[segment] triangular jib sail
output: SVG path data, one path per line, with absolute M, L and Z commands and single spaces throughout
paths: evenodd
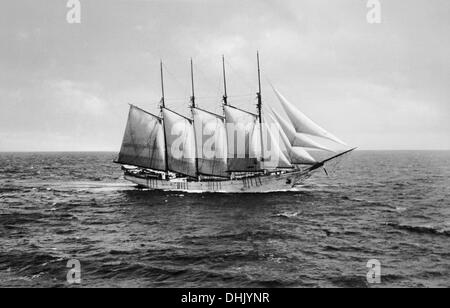
M 137 166 L 154 170 L 165 171 L 164 136 L 162 121 L 159 117 L 146 112 L 130 104 L 130 108 L 125 132 L 118 160 L 121 164 Z
M 288 138 L 282 129 L 280 125 L 272 115 L 271 118 L 276 126 L 278 133 L 280 136 L 280 147 L 283 152 L 285 156 L 289 158 L 291 163 L 295 165 L 312 165 L 318 162 L 306 151 L 306 150 L 300 147 L 293 147 L 290 142 Z
M 310 119 L 299 110 L 292 104 L 278 91 L 274 87 L 274 91 L 284 109 L 295 129 L 299 133 L 325 138 L 340 144 L 345 145 L 345 143 L 318 125 Z
M 332 150 L 326 147 L 311 139 L 311 138 L 304 134 L 297 133 L 292 125 L 289 121 L 282 118 L 276 111 L 272 110 L 272 112 L 276 119 L 276 121 L 280 126 L 288 139 L 291 145 L 291 146 L 323 150 L 333 152 Z

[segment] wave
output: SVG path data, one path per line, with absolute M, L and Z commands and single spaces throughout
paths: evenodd
M 262 231 L 244 231 L 239 233 L 217 234 L 201 236 L 184 236 L 182 240 L 186 240 L 190 241 L 210 239 L 215 240 L 224 240 L 226 239 L 238 241 L 247 240 L 259 240 L 276 239 L 280 239 L 284 240 L 289 239 L 297 239 L 300 237 L 293 234 L 289 234 L 281 231 L 273 230 L 266 230 Z
M 324 250 L 332 252 L 367 252 L 368 249 L 366 247 L 360 246 L 359 247 L 353 246 L 345 246 L 341 245 L 339 246 L 329 244 L 331 245 L 325 245 L 323 248 Z
M 6 270 L 10 272 L 13 271 L 22 275 L 35 275 L 43 271 L 54 271 L 55 269 L 59 272 L 60 271 L 64 271 L 66 264 L 62 264 L 64 260 L 55 256 L 48 254 L 40 252 L 27 252 L 16 250 L 7 251 L 6 253 L 4 250 L 0 256 L 0 269 Z
M 178 281 L 177 287 L 198 287 L 199 283 L 205 287 L 231 286 L 236 287 L 285 287 L 293 285 L 292 281 L 274 278 L 272 279 L 266 279 L 258 276 L 254 277 L 241 271 L 221 269 L 209 270 L 193 268 L 190 264 L 180 265 L 175 264 L 169 265 L 163 265 L 158 263 L 146 264 L 139 262 L 126 264 L 122 263 L 104 263 L 95 269 L 90 273 L 96 276 L 100 279 L 127 279 L 132 276 L 134 279 L 145 278 L 147 285 L 161 287 L 169 285 L 173 285 L 173 281 Z
M 396 229 L 403 230 L 415 233 L 426 234 L 438 235 L 445 236 L 450 236 L 450 230 L 446 229 L 442 229 L 435 226 L 423 225 L 418 226 L 416 225 L 399 224 L 395 223 L 388 223 L 386 224 Z
M 403 213 L 408 210 L 408 208 L 389 204 L 382 202 L 364 199 L 365 198 L 353 198 L 346 196 L 342 196 L 341 199 L 359 203 L 364 203 L 364 206 L 384 209 L 385 211 L 392 212 Z
M 0 188 L 0 193 L 7 193 L 18 192 L 22 191 L 22 189 L 17 187 L 4 187 Z
M 6 213 L 8 214 L 4 214 L 0 215 L 0 225 L 3 226 L 10 225 L 15 226 L 27 224 L 40 222 L 40 221 L 49 217 L 49 215 L 41 213 Z
M 301 212 L 281 212 L 283 213 L 279 213 L 274 215 L 275 217 L 288 218 L 294 218 L 303 213 Z

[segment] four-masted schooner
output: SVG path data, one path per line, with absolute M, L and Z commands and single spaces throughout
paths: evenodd
M 354 150 L 349 149 L 322 161 L 317 161 L 309 152 L 310 150 L 331 151 L 328 146 L 321 144 L 316 138 L 326 139 L 330 142 L 346 146 L 342 141 L 319 126 L 301 112 L 274 88 L 275 93 L 288 117 L 284 118 L 273 109 L 268 118 L 263 116 L 260 61 L 258 52 L 257 56 L 258 74 L 257 113 L 248 112 L 229 104 L 224 56 L 222 60 L 224 88 L 223 103 L 223 116 L 197 107 L 194 86 L 194 73 L 193 62 L 191 58 L 191 72 L 192 94 L 190 101 L 191 117 L 186 117 L 170 109 L 166 105 L 164 86 L 163 65 L 161 60 L 161 81 L 162 97 L 160 103 L 160 115 L 155 115 L 130 104 L 128 120 L 120 152 L 116 163 L 122 165 L 125 179 L 145 188 L 156 190 L 185 192 L 234 193 L 261 193 L 290 190 L 301 184 L 315 171 L 323 167 L 326 163 Z

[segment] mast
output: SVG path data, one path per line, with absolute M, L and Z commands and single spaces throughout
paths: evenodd
M 224 88 L 224 92 L 223 101 L 224 105 L 226 105 L 228 104 L 227 87 L 226 77 L 225 62 L 225 58 L 226 57 L 222 56 L 222 62 L 223 74 Z
M 160 74 L 161 80 L 161 86 L 162 96 L 160 104 L 160 111 L 161 117 L 163 120 L 163 125 L 165 125 L 165 121 L 163 115 L 163 110 L 165 107 L 165 99 L 164 82 L 163 67 L 163 63 L 161 59 L 160 64 L 160 70 L 161 76 Z M 166 136 L 165 129 L 163 129 L 164 137 L 164 147 L 165 163 L 165 167 L 167 173 L 169 171 L 168 162 L 167 140 Z
M 195 101 L 195 97 L 194 80 L 193 63 L 192 57 L 190 62 L 191 66 L 191 84 L 192 90 L 191 103 L 191 107 L 194 108 L 196 107 Z
M 163 63 L 161 59 L 160 66 L 161 88 L 161 92 L 162 96 L 161 101 L 160 108 L 165 108 L 165 97 L 164 84 L 163 67 Z
M 260 65 L 259 50 L 257 53 L 258 79 L 258 87 L 259 85 L 257 96 L 257 100 L 258 100 L 257 104 L 259 123 L 260 129 L 260 133 L 261 153 L 261 161 L 264 161 L 264 147 L 263 142 L 262 115 L 262 99 L 261 74 Z
M 191 68 L 191 84 L 192 88 L 191 105 L 192 121 L 192 125 L 194 125 L 194 122 L 193 109 L 196 108 L 195 96 L 194 79 L 193 63 L 193 59 L 191 58 L 190 62 Z M 195 165 L 197 178 L 199 179 L 199 172 L 198 155 L 197 140 L 196 136 L 194 136 L 195 146 Z

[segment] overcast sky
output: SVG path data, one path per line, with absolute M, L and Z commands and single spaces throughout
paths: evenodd
M 159 58 L 163 58 L 166 68 L 166 91 L 169 107 L 188 115 L 189 79 L 189 57 L 194 58 L 198 101 L 201 107 L 220 113 L 221 82 L 221 55 L 225 54 L 227 62 L 230 102 L 240 107 L 254 111 L 256 87 L 256 50 L 260 50 L 264 78 L 263 91 L 264 103 L 278 106 L 268 84 L 269 80 L 293 103 L 318 123 L 351 145 L 366 149 L 450 149 L 450 2 L 446 0 L 382 0 L 382 24 L 369 24 L 366 19 L 368 0 L 256 0 L 252 1 L 214 0 L 155 1 L 133 0 L 81 0 L 81 24 L 67 24 L 66 0 L 1 1 L 0 8 L 0 151 L 105 150 L 117 151 L 120 146 L 128 111 L 128 103 L 132 103 L 156 113 L 160 97 Z

